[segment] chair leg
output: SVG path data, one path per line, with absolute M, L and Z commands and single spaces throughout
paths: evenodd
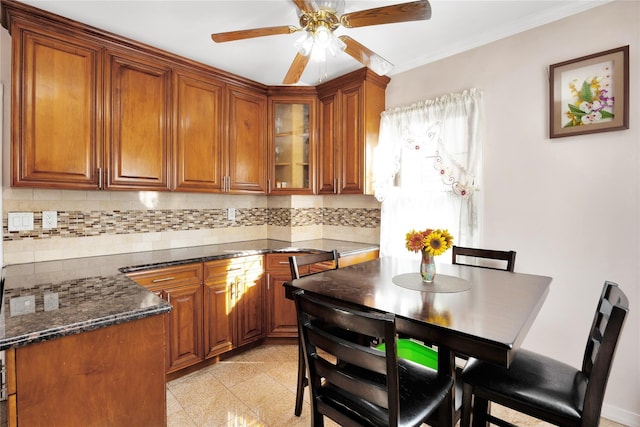
M 462 397 L 462 405 L 461 412 L 460 427 L 470 427 L 471 423 L 472 397 L 473 397 L 472 392 L 473 389 L 471 385 L 465 383 L 463 386 Z
M 475 395 L 473 398 L 472 423 L 472 427 L 489 427 L 488 413 L 489 415 L 489 402 L 485 399 L 479 398 Z
M 306 368 L 304 356 L 302 347 L 299 343 L 298 366 L 298 370 L 297 385 L 295 407 L 294 414 L 297 416 L 301 416 L 304 394 L 304 389 L 307 384 L 306 372 Z

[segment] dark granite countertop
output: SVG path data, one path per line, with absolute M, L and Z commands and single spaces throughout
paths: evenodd
M 312 240 L 292 243 L 278 240 L 263 239 L 259 240 L 184 248 L 22 264 L 6 266 L 2 311 L 0 315 L 0 350 L 21 346 L 164 313 L 171 311 L 171 305 L 127 277 L 125 273 L 175 265 L 274 252 L 338 250 L 341 256 L 376 249 L 378 245 L 324 239 Z

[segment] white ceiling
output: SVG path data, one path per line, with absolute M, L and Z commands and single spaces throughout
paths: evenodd
M 289 0 L 179 1 L 137 1 L 23 0 L 23 2 L 77 21 L 160 48 L 268 85 L 280 85 L 296 53 L 294 44 L 299 34 L 271 36 L 217 44 L 211 40 L 210 33 L 271 26 L 288 25 L 299 26 L 295 4 Z M 515 0 L 488 1 L 480 0 L 431 0 L 432 14 L 431 20 L 390 24 L 350 29 L 339 28 L 335 34 L 347 34 L 391 62 L 395 67 L 390 76 L 425 64 L 603 4 L 609 0 L 539 0 L 535 1 Z M 326 62 L 326 71 L 329 79 L 362 67 L 344 52 Z M 346 0 L 345 13 L 353 11 L 406 2 L 408 0 Z M 299 84 L 316 85 L 321 74 L 320 65 L 310 61 Z

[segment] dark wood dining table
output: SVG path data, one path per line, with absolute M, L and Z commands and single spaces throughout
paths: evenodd
M 419 261 L 401 258 L 383 257 L 378 259 L 334 270 L 325 271 L 288 282 L 284 284 L 287 297 L 293 298 L 293 293 L 299 289 L 309 293 L 340 300 L 361 308 L 396 314 L 397 333 L 434 345 L 438 347 L 438 371 L 455 376 L 455 354 L 459 353 L 508 367 L 529 330 L 547 296 L 551 281 L 550 277 L 459 265 L 438 264 L 435 284 L 421 286 L 410 280 L 419 268 Z M 454 388 L 439 411 L 437 425 L 442 426 L 454 426 L 456 406 Z

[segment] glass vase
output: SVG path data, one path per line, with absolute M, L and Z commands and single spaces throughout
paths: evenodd
M 435 279 L 436 273 L 436 268 L 434 256 L 423 250 L 422 253 L 422 257 L 420 267 L 420 271 L 421 277 L 423 282 L 428 283 L 433 283 Z

